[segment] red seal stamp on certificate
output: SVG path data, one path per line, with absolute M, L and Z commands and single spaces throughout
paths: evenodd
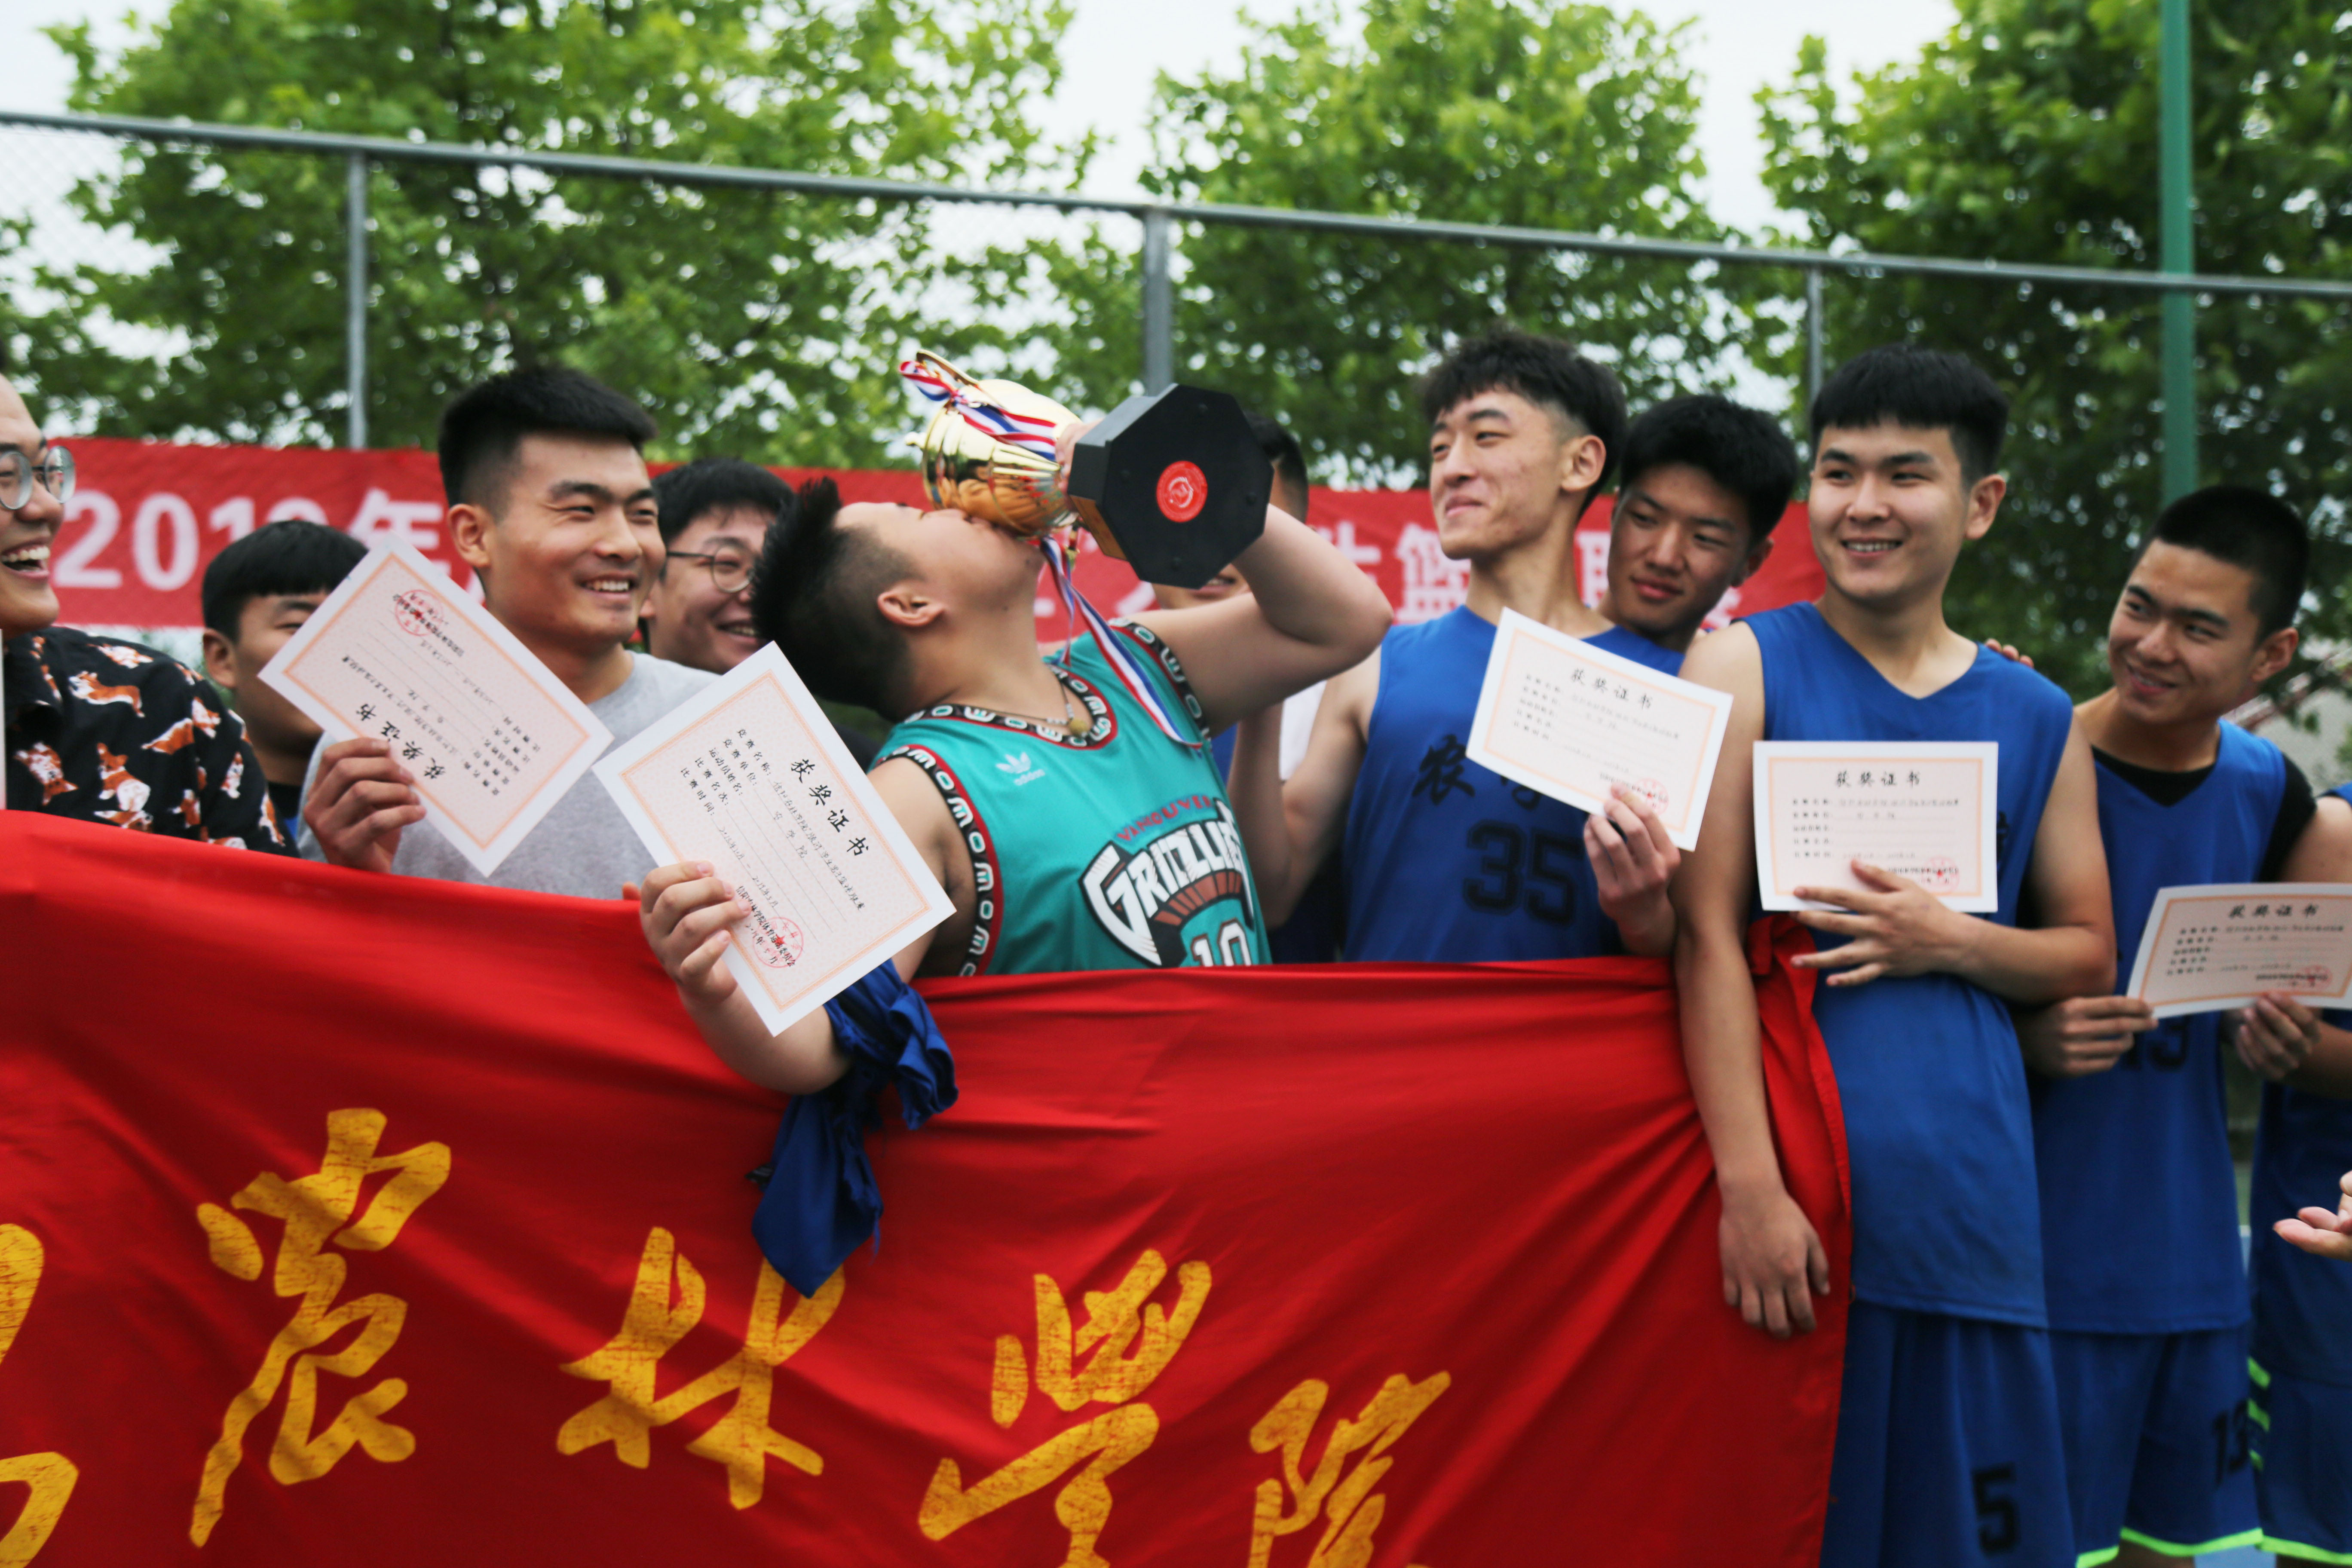
M 1928 890 L 1948 889 L 1958 887 L 1960 869 L 1951 858 L 1940 856 L 1929 856 L 1923 860 L 1918 880 L 1921 886 Z
M 1171 522 L 1188 522 L 1200 515 L 1207 502 L 1207 482 L 1202 468 L 1189 460 L 1179 460 L 1169 465 L 1162 472 L 1157 485 L 1158 510 Z
M 441 612 L 427 593 L 420 589 L 410 589 L 396 595 L 393 601 L 396 623 L 404 633 L 418 637 L 438 633 L 441 628 Z
M 789 968 L 797 963 L 804 948 L 804 937 L 799 927 L 788 919 L 769 916 L 755 911 L 745 924 L 744 931 L 753 952 L 760 962 L 771 968 Z

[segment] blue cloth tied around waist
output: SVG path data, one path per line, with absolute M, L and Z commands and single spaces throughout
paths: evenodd
M 814 1295 L 856 1248 L 877 1234 L 883 1204 L 865 1143 L 865 1130 L 880 1122 L 879 1097 L 886 1088 L 897 1087 L 905 1125 L 913 1131 L 957 1100 L 952 1055 L 924 1001 L 887 961 L 825 1005 L 836 1044 L 850 1064 L 842 1078 L 819 1094 L 795 1097 L 782 1118 L 751 1230 L 769 1263 L 803 1297 Z

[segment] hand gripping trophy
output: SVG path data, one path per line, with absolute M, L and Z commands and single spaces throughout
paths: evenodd
M 1124 687 L 1171 739 L 1197 750 L 1202 742 L 1176 721 L 1134 646 L 1116 633 L 1074 584 L 1060 533 L 1072 522 L 1082 524 L 1111 556 L 1127 561 L 1144 581 L 1197 588 L 1213 577 L 1263 533 L 1272 472 L 1238 403 L 1229 395 L 1181 385 L 1129 399 L 1090 428 L 1068 409 L 1011 381 L 975 379 L 926 350 L 899 369 L 938 407 L 923 432 L 908 439 L 919 452 L 926 492 L 935 506 L 953 508 L 1039 543 L 1064 604 L 1085 625 Z

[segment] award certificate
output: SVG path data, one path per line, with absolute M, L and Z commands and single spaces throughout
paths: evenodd
M 2249 1005 L 2263 993 L 2286 993 L 2315 1004 L 2344 1006 L 2352 992 L 2352 885 L 2283 883 L 2175 887 L 2160 889 L 2147 917 L 2130 980 L 2129 995 L 2150 1004 L 2159 1019 Z
M 952 913 L 948 896 L 835 733 L 824 710 L 772 643 L 596 764 L 596 774 L 659 864 L 704 861 L 752 901 L 723 957 L 765 1026 L 778 1032 L 835 996 Z
M 1602 810 L 1612 790 L 1622 785 L 1644 797 L 1680 849 L 1694 849 L 1733 702 L 1729 695 L 1662 673 L 1506 608 L 1497 628 L 1465 751 L 1470 761 L 1588 813 Z
M 1990 912 L 1999 909 L 1997 840 L 1998 744 L 1991 742 L 1759 742 L 1753 754 L 1756 854 L 1762 909 L 1779 910 L 1828 907 L 1797 900 L 1798 887 L 1866 889 L 1851 867 L 1857 859 L 1913 881 L 1958 911 Z
M 362 736 L 383 738 L 411 774 L 430 821 L 481 874 L 489 874 L 593 763 L 610 742 L 610 732 L 566 687 L 503 626 L 409 544 L 394 542 L 364 557 L 259 673 L 322 729 L 331 742 Z

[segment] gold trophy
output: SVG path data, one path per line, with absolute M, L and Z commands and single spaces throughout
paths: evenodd
M 1074 440 L 1067 484 L 1062 478 L 1057 439 L 1082 421 L 1067 408 L 1012 381 L 971 377 L 937 354 L 924 350 L 899 368 L 938 407 L 922 433 L 908 439 L 919 450 L 926 491 L 934 505 L 957 509 L 1025 538 L 1043 538 L 1074 521 L 1082 523 L 1110 556 L 1129 562 L 1142 580 L 1197 589 L 1213 577 L 1263 532 L 1272 471 L 1237 401 L 1229 395 L 1181 385 L 1129 399 Z

